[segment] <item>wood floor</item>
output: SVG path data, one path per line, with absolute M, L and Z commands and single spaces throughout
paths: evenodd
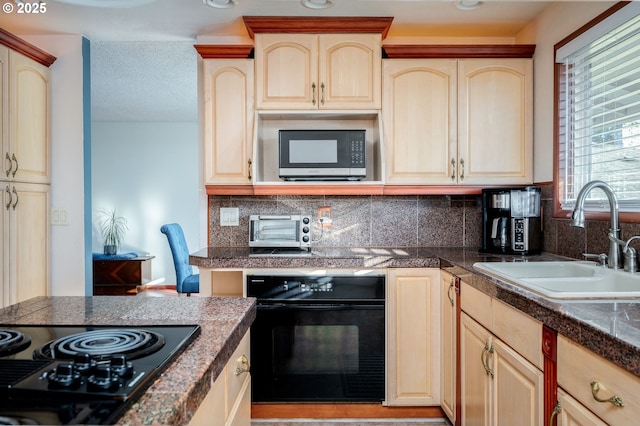
M 178 295 L 175 285 L 154 285 L 150 286 L 142 285 L 143 286 L 138 286 L 136 296 L 151 297 L 158 297 L 173 296 L 177 297 Z
M 356 425 L 373 426 L 407 425 L 412 426 L 451 426 L 446 420 L 444 413 L 440 407 L 388 407 L 377 404 L 252 404 L 252 426 L 352 426 Z

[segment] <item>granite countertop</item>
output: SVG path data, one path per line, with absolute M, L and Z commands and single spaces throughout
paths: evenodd
M 98 296 L 94 297 L 39 297 L 0 309 L 0 323 L 10 325 L 25 324 L 92 325 L 144 325 L 199 324 L 202 332 L 147 390 L 145 394 L 130 407 L 116 423 L 121 425 L 162 424 L 186 424 L 208 393 L 212 382 L 220 374 L 235 349 L 255 318 L 256 312 L 255 298 L 181 297 L 153 297 Z
M 468 284 L 526 313 L 561 334 L 570 338 L 635 375 L 640 376 L 640 299 L 620 301 L 601 300 L 565 301 L 549 299 L 484 274 L 473 267 L 474 262 L 508 261 L 576 260 L 545 253 L 530 256 L 483 254 L 476 249 L 465 248 L 413 247 L 360 248 L 350 247 L 313 248 L 311 255 L 288 257 L 257 256 L 251 255 L 248 248 L 236 247 L 210 247 L 191 254 L 190 264 L 203 268 L 225 269 L 296 268 L 435 268 L 441 267 L 458 276 Z

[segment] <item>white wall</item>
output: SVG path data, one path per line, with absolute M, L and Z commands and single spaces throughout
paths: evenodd
M 68 226 L 51 226 L 51 295 L 56 296 L 85 295 L 84 213 L 83 118 L 83 96 L 82 35 L 61 35 L 59 36 L 22 36 L 20 37 L 58 58 L 51 67 L 51 118 L 52 124 L 51 129 L 52 183 L 51 200 L 52 206 L 67 209 Z
M 92 183 L 94 227 L 93 238 L 93 251 L 102 252 L 102 238 L 97 227 L 95 218 L 98 210 L 106 208 L 116 208 L 117 212 L 127 219 L 129 228 L 119 252 L 133 252 L 157 256 L 152 262 L 152 276 L 154 281 L 175 285 L 175 273 L 166 236 L 159 231 L 163 223 L 176 222 L 182 225 L 190 252 L 201 249 L 198 234 L 199 225 L 198 138 L 198 122 L 92 122 Z
M 534 21 L 517 36 L 517 43 L 536 44 L 536 49 L 534 59 L 534 182 L 551 182 L 553 178 L 553 130 L 554 92 L 554 45 L 609 8 L 617 2 L 556 2 L 547 7 Z

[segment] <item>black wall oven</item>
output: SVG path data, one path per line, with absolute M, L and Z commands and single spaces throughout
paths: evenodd
M 375 271 L 341 271 L 340 274 L 313 273 L 297 275 L 247 275 L 247 295 L 258 299 L 257 316 L 251 328 L 252 382 L 252 402 L 381 402 L 385 397 L 385 277 Z

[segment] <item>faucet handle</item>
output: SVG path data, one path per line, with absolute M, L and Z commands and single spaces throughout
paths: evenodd
M 625 253 L 624 269 L 626 272 L 635 273 L 638 271 L 638 262 L 637 253 L 635 249 L 631 247 L 628 247 Z
M 586 259 L 590 259 L 594 258 L 599 260 L 600 266 L 605 267 L 607 266 L 607 263 L 608 255 L 603 253 L 599 254 L 597 254 L 583 253 L 583 257 Z

